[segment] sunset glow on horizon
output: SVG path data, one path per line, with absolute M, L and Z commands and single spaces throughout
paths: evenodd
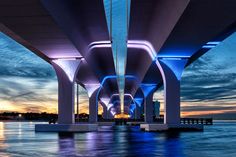
M 47 63 L 34 54 L 2 33 L 0 35 L 0 100 L 0 112 L 35 112 L 39 113 L 44 112 L 53 113 L 57 113 L 57 79 L 55 73 L 50 64 Z M 188 67 L 185 69 L 181 83 L 181 114 L 183 117 L 200 115 L 201 116 L 209 116 L 219 114 L 230 117 L 236 113 L 236 78 L 236 59 L 233 54 L 236 50 L 235 44 L 236 38 L 236 34 L 233 34 L 223 42 L 201 57 Z M 80 106 L 80 113 L 88 113 L 88 97 L 86 91 L 81 87 L 79 96 Z M 161 102 L 161 115 L 163 112 L 163 90 L 158 90 L 154 95 L 154 101 L 157 100 Z M 100 105 L 99 104 L 99 114 L 103 113 Z

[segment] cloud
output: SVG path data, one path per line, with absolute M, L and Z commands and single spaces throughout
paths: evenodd
M 181 86 L 181 90 L 182 100 L 185 101 L 202 101 L 225 100 L 232 99 L 236 100 L 236 73 L 230 73 L 222 75 L 209 74 L 207 75 L 202 74 L 201 76 L 200 72 L 197 76 L 197 74 L 183 78 L 182 81 Z
M 181 108 L 181 111 L 222 111 L 227 110 L 227 111 L 229 110 L 236 111 L 236 107 L 235 105 L 231 106 L 215 106 L 203 105 L 205 104 L 201 105 L 197 104 L 199 105 L 193 106 L 185 106 Z
M 48 111 L 48 108 L 45 106 L 35 106 L 35 104 L 23 104 L 25 107 L 22 108 L 24 111 L 36 113 L 40 113 L 44 111 Z
M 57 79 L 55 73 L 50 64 L 47 63 L 31 52 L 11 39 L 0 33 L 0 109 L 4 110 L 33 111 L 50 111 L 57 112 Z M 231 115 L 230 110 L 235 111 L 236 95 L 236 58 L 234 54 L 236 51 L 236 34 L 233 34 L 215 48 L 212 49 L 205 54 L 188 67 L 185 69 L 181 83 L 181 100 L 183 104 L 181 108 L 183 112 L 201 113 L 204 111 L 219 112 L 221 111 Z M 80 108 L 83 112 L 87 112 L 88 104 L 88 97 L 86 91 L 80 87 Z M 163 102 L 163 91 L 161 88 L 154 97 L 162 102 Z
M 0 85 L 0 106 L 12 104 L 10 109 L 14 109 L 17 111 L 22 111 L 27 112 L 29 108 L 40 107 L 42 111 L 46 111 L 46 107 L 48 111 L 52 111 L 55 112 L 57 107 L 57 81 L 54 80 L 38 78 L 39 79 L 33 78 L 29 78 L 10 76 L 1 76 L 0 79 L 1 84 Z M 12 107 L 13 106 L 15 106 L 15 108 Z
M 183 74 L 181 82 L 181 109 L 184 114 L 190 113 L 193 114 L 207 114 L 211 115 L 216 114 L 229 114 L 233 114 L 229 111 L 236 113 L 236 58 L 234 52 L 236 52 L 236 33 L 234 33 L 215 48 L 211 49 L 205 54 L 186 68 Z M 161 108 L 163 111 L 163 94 L 163 90 L 159 90 L 153 97 L 161 102 L 162 102 L 162 106 Z
M 185 101 L 195 102 L 200 101 L 223 101 L 234 100 L 236 103 L 236 57 L 234 57 L 234 53 L 236 50 L 235 42 L 236 40 L 236 33 L 234 33 L 215 48 L 211 49 L 204 55 L 197 60 L 186 69 L 183 76 L 181 83 L 181 92 L 182 100 Z
M 17 76 L 21 77 L 40 78 L 54 78 L 55 80 L 56 76 L 55 73 L 50 64 L 49 64 L 33 53 L 24 47 L 13 40 L 2 33 L 0 33 L 0 76 Z
M 0 110 L 2 111 L 37 112 L 42 112 L 46 111 L 51 112 L 57 112 L 57 92 L 58 94 L 57 87 L 57 78 L 55 73 L 51 65 L 46 62 L 30 51 L 14 41 L 2 33 L 0 33 Z M 87 92 L 82 88 L 80 88 L 80 106 L 83 110 L 87 110 L 88 106 L 88 99 Z

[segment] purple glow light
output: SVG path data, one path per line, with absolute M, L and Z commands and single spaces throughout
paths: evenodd
M 110 98 L 109 105 L 113 105 L 106 108 L 109 110 L 110 107 L 115 106 L 110 102 L 114 96 L 119 96 L 119 94 L 112 94 L 112 96 Z M 132 95 L 128 93 L 125 93 L 124 96 L 128 96 L 131 97 L 131 98 L 134 103 L 134 99 Z
M 108 110 L 114 106 L 112 103 L 109 103 L 107 106 L 107 110 Z
M 147 41 L 143 40 L 128 40 L 127 47 L 130 48 L 142 49 L 146 51 L 152 59 L 153 60 L 157 59 L 156 58 L 156 52 L 151 43 Z M 111 42 L 109 41 L 96 41 L 89 44 L 89 53 L 91 53 L 94 48 L 106 48 L 110 47 L 111 49 Z
M 128 43 L 128 48 L 133 48 L 142 49 L 146 51 L 152 59 L 153 60 L 157 59 L 156 58 L 156 52 L 154 48 L 150 42 L 143 40 L 129 40 Z
M 100 87 L 100 84 L 84 84 L 85 87 L 87 91 L 89 99 L 91 96 L 94 92 L 96 90 Z
M 188 60 L 189 59 L 173 58 L 171 59 L 165 58 L 161 59 L 160 60 L 160 61 L 169 67 L 173 72 L 178 80 L 180 80 L 186 64 L 187 64 Z
M 77 72 L 79 66 L 81 62 L 81 60 L 79 59 L 74 58 L 68 59 L 69 58 L 65 58 L 61 59 L 58 59 L 52 60 L 52 62 L 60 67 L 65 73 L 71 82 L 73 82 Z
M 104 97 L 100 98 L 100 102 L 101 100 L 106 106 L 107 108 L 110 101 L 110 98 L 102 98 Z
M 128 96 L 132 98 L 133 100 L 133 96 L 131 94 L 127 93 L 125 93 L 124 96 Z M 119 94 L 112 94 L 111 98 L 109 99 L 111 99 L 115 96 L 119 96 Z

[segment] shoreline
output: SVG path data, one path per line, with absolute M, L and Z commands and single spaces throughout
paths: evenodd
M 0 122 L 47 122 L 49 121 L 37 120 L 0 120 Z
M 47 122 L 49 121 L 43 120 L 0 120 L 0 122 Z M 213 122 L 221 122 L 226 121 L 224 122 L 231 121 L 229 122 L 235 121 L 236 123 L 236 119 L 213 119 Z

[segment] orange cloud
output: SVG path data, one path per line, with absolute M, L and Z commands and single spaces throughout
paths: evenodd
M 185 111 L 181 112 L 181 117 L 187 117 L 199 115 L 200 116 L 208 115 L 219 114 L 225 114 L 223 113 L 228 114 L 226 113 L 235 111 L 236 113 L 236 110 L 214 110 L 216 111 L 212 110 L 208 110 L 204 111 L 191 111 L 183 112 Z

